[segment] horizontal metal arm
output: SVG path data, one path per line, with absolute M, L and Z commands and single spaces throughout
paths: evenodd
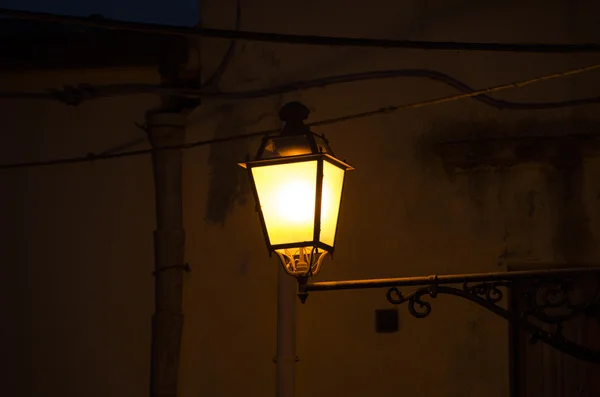
M 589 267 L 558 269 L 552 269 L 525 271 L 480 273 L 444 275 L 437 275 L 413 277 L 352 280 L 321 282 L 309 282 L 305 279 L 299 279 L 299 293 L 315 291 L 340 290 L 362 289 L 394 287 L 415 286 L 426 286 L 434 283 L 438 285 L 471 282 L 503 281 L 543 277 L 544 278 L 549 278 L 579 275 L 588 273 L 593 274 L 600 274 L 600 263 L 597 267 Z

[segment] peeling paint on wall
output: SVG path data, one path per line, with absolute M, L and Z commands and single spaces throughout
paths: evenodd
M 495 205 L 499 206 L 501 215 L 511 226 L 520 230 L 519 241 L 526 239 L 518 250 L 531 254 L 536 231 L 543 227 L 553 229 L 552 255 L 557 261 L 582 262 L 593 252 L 594 239 L 585 205 L 586 188 L 583 183 L 585 171 L 583 164 L 584 158 L 600 155 L 599 138 L 593 134 L 600 126 L 590 121 L 569 119 L 542 121 L 528 119 L 510 123 L 485 122 L 468 125 L 464 123 L 454 123 L 438 124 L 431 134 L 429 150 L 437 153 L 443 161 L 447 176 L 451 183 L 460 183 L 473 208 L 477 211 L 484 227 L 487 213 Z M 534 167 L 533 175 L 538 174 L 540 179 L 533 179 L 534 186 L 519 186 L 514 184 L 525 170 L 516 166 L 530 165 Z M 538 212 L 538 205 L 542 195 L 547 195 L 546 200 L 551 207 L 550 214 Z M 516 250 L 505 241 L 505 247 L 499 258 L 500 265 Z M 498 187 L 497 203 L 491 202 L 486 191 Z M 512 186 L 516 190 L 508 196 L 506 190 Z M 507 178 L 513 182 L 504 183 L 498 178 Z M 511 231 L 507 229 L 504 236 L 511 236 Z

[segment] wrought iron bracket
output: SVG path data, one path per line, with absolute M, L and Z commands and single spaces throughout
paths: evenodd
M 594 318 L 600 326 L 600 267 L 549 270 L 447 275 L 420 277 L 339 281 L 337 282 L 310 282 L 305 278 L 299 279 L 298 297 L 304 304 L 309 293 L 315 291 L 378 288 L 388 288 L 386 295 L 388 301 L 393 304 L 407 304 L 409 313 L 416 318 L 425 318 L 432 312 L 432 305 L 426 298 L 434 299 L 441 295 L 453 295 L 474 303 L 507 320 L 530 334 L 533 341 L 541 341 L 564 353 L 585 361 L 600 364 L 600 350 L 592 349 L 569 340 L 563 333 L 563 324 L 579 316 Z M 506 291 L 517 293 L 523 302 L 523 307 L 516 310 L 505 301 Z M 403 293 L 399 287 L 417 287 L 408 293 Z

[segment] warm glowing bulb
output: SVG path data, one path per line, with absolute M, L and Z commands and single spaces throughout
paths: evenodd
M 314 213 L 315 197 L 311 195 L 314 190 L 314 186 L 310 183 L 306 181 L 291 181 L 281 186 L 278 190 L 276 199 L 277 207 L 277 214 L 281 219 L 291 223 L 300 223 L 309 221 L 313 221 Z M 330 189 L 323 185 L 322 197 L 321 216 L 327 218 L 330 205 Z
M 290 181 L 280 186 L 276 194 L 277 216 L 284 221 L 292 223 L 301 223 L 313 220 L 314 216 L 315 198 L 311 195 L 315 188 L 309 182 L 300 180 L 301 181 Z

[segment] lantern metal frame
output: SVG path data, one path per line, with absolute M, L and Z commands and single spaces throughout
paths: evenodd
M 247 169 L 259 219 L 266 245 L 270 256 L 275 252 L 278 256 L 283 267 L 288 274 L 295 277 L 314 276 L 319 273 L 323 260 L 327 254 L 333 258 L 339 225 L 339 221 L 346 181 L 346 172 L 355 169 L 344 161 L 336 158 L 325 136 L 313 133 L 302 121 L 308 116 L 308 110 L 302 105 L 296 102 L 291 102 L 282 108 L 282 112 L 291 108 L 297 113 L 281 117 L 286 121 L 286 125 L 279 136 L 264 136 L 254 160 L 237 164 Z M 252 172 L 254 168 L 260 167 L 309 162 L 316 161 L 317 165 L 316 174 L 315 204 L 313 226 L 313 240 L 281 244 L 272 244 L 263 212 L 257 187 Z M 321 242 L 321 226 L 324 167 L 325 161 L 344 171 L 342 182 L 338 211 L 332 245 Z M 305 137 L 307 153 L 284 156 L 267 157 L 267 148 L 279 140 L 283 141 L 292 137 L 296 138 Z M 290 250 L 298 248 L 298 253 L 286 252 L 279 252 L 283 250 Z
M 326 244 L 319 241 L 320 237 L 321 209 L 322 193 L 323 171 L 323 163 L 326 161 L 339 168 L 343 168 L 347 171 L 353 168 L 347 164 L 328 154 L 309 154 L 273 159 L 257 160 L 241 164 L 247 168 L 250 178 L 253 178 L 252 173 L 252 169 L 258 167 L 265 166 L 289 164 L 313 161 L 317 161 L 315 208 L 313 240 L 301 242 L 284 244 L 271 244 L 263 213 L 261 208 L 257 189 L 255 183 L 252 181 L 252 190 L 257 206 L 256 210 L 259 214 L 262 229 L 269 253 L 279 249 L 313 247 L 319 248 L 331 254 L 334 252 L 334 246 Z M 342 198 L 345 182 L 345 174 L 342 188 Z M 337 223 L 334 241 L 334 245 L 337 234 Z M 340 210 L 342 204 L 340 199 Z M 337 221 L 339 225 L 339 215 Z

